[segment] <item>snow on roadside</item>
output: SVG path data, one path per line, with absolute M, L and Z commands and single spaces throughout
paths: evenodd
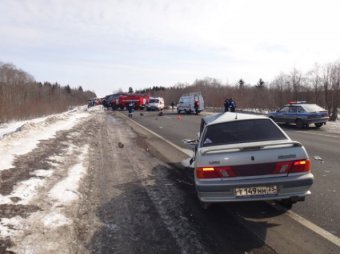
M 1 123 L 0 126 L 0 140 L 5 136 L 15 132 L 20 131 L 21 127 L 25 125 L 25 124 L 36 123 L 41 123 L 45 121 L 49 118 L 55 117 L 64 114 L 70 114 L 79 111 L 87 111 L 86 106 L 78 106 L 80 107 L 75 107 L 72 109 L 66 112 L 59 114 L 52 114 L 47 116 L 35 118 L 34 119 L 18 121 L 12 121 L 5 123 Z
M 79 199 L 78 190 L 82 179 L 87 173 L 87 166 L 89 146 L 87 145 L 82 148 L 81 152 L 75 159 L 75 163 L 68 168 L 66 177 L 55 184 L 46 195 L 48 206 L 44 207 L 40 210 L 33 213 L 27 218 L 17 216 L 10 218 L 0 218 L 0 237 L 10 236 L 12 241 L 16 243 L 12 250 L 18 253 L 44 253 L 52 247 L 52 252 L 56 250 L 60 250 L 65 243 L 64 235 L 59 235 L 63 232 L 57 229 L 72 224 L 73 220 L 67 216 L 66 208 Z M 31 178 L 28 186 L 22 181 L 16 191 L 18 195 L 18 189 L 27 188 L 27 195 L 20 203 L 28 204 L 33 199 L 32 195 L 36 195 L 35 198 L 39 195 L 38 189 L 43 185 L 33 182 L 39 179 L 46 186 L 49 177 L 53 176 L 53 170 L 37 170 L 32 173 L 36 176 L 47 176 L 44 180 L 37 178 Z M 45 243 L 38 247 L 36 243 L 41 241 Z
M 52 176 L 54 172 L 53 168 L 59 167 L 63 162 L 65 158 L 58 156 L 51 156 L 47 160 L 52 169 L 37 169 L 29 174 L 33 177 L 23 181 L 18 182 L 14 187 L 12 192 L 8 195 L 0 195 L 0 204 L 20 204 L 25 205 L 29 204 L 34 197 L 38 194 L 40 188 L 45 185 L 47 180 Z M 69 143 L 67 152 L 64 154 L 73 154 L 74 149 L 75 149 L 74 145 L 70 144 Z M 18 198 L 21 200 L 17 202 L 12 202 L 12 198 Z
M 334 122 L 330 121 L 328 121 L 325 127 L 326 127 L 329 132 L 336 133 L 340 134 L 340 120 L 338 120 Z
M 13 166 L 13 162 L 16 156 L 25 154 L 31 151 L 36 147 L 40 140 L 53 138 L 57 132 L 61 130 L 67 130 L 72 128 L 76 124 L 84 118 L 91 116 L 85 107 L 80 107 L 75 110 L 47 117 L 39 118 L 24 122 L 10 123 L 7 128 L 2 126 L 0 144 L 0 153 L 1 157 L 0 164 L 0 170 L 9 169 Z
M 13 197 L 20 198 L 20 201 L 15 204 L 18 204 L 27 205 L 37 194 L 40 188 L 46 183 L 46 179 L 36 178 L 37 177 L 33 177 L 25 181 L 19 182 L 15 188 L 15 190 L 9 195 L 5 195 L 7 196 L 0 195 L 0 204 L 11 204 L 15 203 L 10 199 Z
M 6 169 L 10 169 L 16 156 L 30 152 L 37 146 L 40 140 L 53 138 L 58 131 L 71 129 L 78 123 L 91 115 L 91 112 L 102 111 L 102 107 L 95 107 L 89 110 L 85 107 L 78 107 L 70 111 L 63 113 L 34 119 L 27 121 L 14 122 L 0 125 L 0 171 Z M 66 179 L 61 181 L 69 184 L 66 189 L 58 188 L 65 194 L 73 193 L 72 199 L 68 198 L 68 203 L 64 204 L 65 199 L 60 199 L 47 201 L 47 207 L 43 207 L 43 210 L 34 212 L 28 217 L 22 217 L 18 215 L 10 218 L 0 218 L 0 238 L 9 236 L 17 245 L 22 251 L 26 246 L 20 240 L 26 230 L 33 233 L 44 240 L 44 232 L 53 232 L 53 230 L 63 226 L 71 224 L 73 221 L 65 216 L 64 211 L 71 201 L 75 201 L 80 197 L 75 194 L 78 190 L 80 180 L 86 173 L 85 166 L 88 146 L 86 146 L 80 155 L 74 158 L 75 164 L 68 167 L 69 174 Z M 13 191 L 8 195 L 0 195 L 0 205 L 6 206 L 29 205 L 42 194 L 49 198 L 48 193 L 40 193 L 46 187 L 48 183 L 54 175 L 54 169 L 64 163 L 65 158 L 57 155 L 47 159 L 52 168 L 42 170 L 38 168 L 30 174 L 33 176 L 27 180 L 19 182 L 15 185 Z M 72 155 L 77 148 L 72 144 L 68 144 L 68 150 L 65 154 Z M 56 208 L 55 202 L 59 203 L 60 207 Z M 29 244 L 34 250 L 33 244 Z M 38 229 L 43 227 L 43 231 Z M 48 204 L 52 204 L 50 208 Z M 64 237 L 60 237 L 61 241 Z
M 55 200 L 60 203 L 64 204 L 69 203 L 77 199 L 79 195 L 78 194 L 77 190 L 79 186 L 79 182 L 82 177 L 87 173 L 87 171 L 82 162 L 85 161 L 86 152 L 87 152 L 89 148 L 88 145 L 83 148 L 82 154 L 79 157 L 79 161 L 81 162 L 75 165 L 69 170 L 68 175 L 64 180 L 59 182 L 50 190 L 49 195 L 53 200 Z

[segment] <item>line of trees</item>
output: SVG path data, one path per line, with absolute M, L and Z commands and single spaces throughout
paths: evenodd
M 266 82 L 261 79 L 255 84 L 248 84 L 241 78 L 237 83 L 232 85 L 227 83 L 224 84 L 219 80 L 212 78 L 208 78 L 196 80 L 193 84 L 186 84 L 180 83 L 164 89 L 143 89 L 150 92 L 152 96 L 159 96 L 164 98 L 168 105 L 172 102 L 177 103 L 181 95 L 190 92 L 201 92 L 204 98 L 206 107 L 223 107 L 223 103 L 226 98 L 233 98 L 236 102 L 238 107 L 246 109 L 273 110 L 280 108 L 289 101 L 306 101 L 309 103 L 315 103 L 327 109 L 332 121 L 336 120 L 338 116 L 340 103 L 340 63 L 333 63 L 322 66 L 316 64 L 314 68 L 306 73 L 303 73 L 295 68 L 289 73 L 280 73 L 272 82 Z
M 172 102 L 177 103 L 181 95 L 190 92 L 201 92 L 205 100 L 206 107 L 223 107 L 223 103 L 226 98 L 232 98 L 237 102 L 237 108 L 267 110 L 274 110 L 292 100 L 304 100 L 310 103 L 315 103 L 327 109 L 330 116 L 330 120 L 336 120 L 338 116 L 340 103 L 340 62 L 335 62 L 321 66 L 316 64 L 313 69 L 305 73 L 303 73 L 295 68 L 289 73 L 282 73 L 277 76 L 271 82 L 266 82 L 261 79 L 255 84 L 248 84 L 242 78 L 235 84 L 223 83 L 217 79 L 211 78 L 199 79 L 191 84 L 185 83 L 179 83 L 169 87 L 155 86 L 135 92 L 147 93 L 153 96 L 159 96 L 164 98 L 168 105 Z M 82 87 L 72 88 L 68 85 L 64 87 L 57 83 L 52 84 L 48 82 L 41 83 L 34 80 L 33 76 L 11 64 L 0 62 L 0 122 L 4 122 L 16 119 L 25 119 L 53 113 L 63 112 L 71 106 L 84 105 L 89 98 L 96 97 L 95 93 L 90 91 L 83 91 Z M 131 86 L 129 90 L 133 91 Z
M 71 88 L 69 85 L 63 86 L 57 83 L 52 84 L 48 82 L 41 83 L 34 80 L 33 76 L 26 72 L 17 68 L 14 64 L 0 63 L 0 122 L 5 122 L 16 119 L 25 119 L 66 111 L 70 106 L 85 105 L 88 99 L 96 96 L 92 91 L 83 91 L 81 86 L 75 89 Z

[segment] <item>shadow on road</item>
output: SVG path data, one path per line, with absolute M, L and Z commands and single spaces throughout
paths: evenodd
M 192 169 L 184 168 L 176 163 L 166 167 L 161 165 L 152 169 L 152 174 L 148 178 L 118 185 L 112 187 L 119 190 L 120 194 L 100 206 L 97 211 L 97 215 L 103 225 L 94 235 L 88 248 L 95 253 L 249 253 L 276 253 L 261 240 L 266 238 L 266 232 L 268 228 L 278 226 L 265 221 L 257 222 L 251 219 L 256 218 L 268 218 L 280 215 L 275 209 L 267 209 L 270 205 L 264 202 L 254 203 L 220 204 L 213 206 L 207 211 L 202 209 L 197 199 L 192 179 Z M 257 228 L 255 235 L 249 228 Z

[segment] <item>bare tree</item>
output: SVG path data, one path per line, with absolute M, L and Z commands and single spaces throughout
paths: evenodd
M 338 111 L 340 96 L 340 63 L 336 64 L 334 64 L 331 73 L 331 112 L 330 119 L 331 121 L 335 121 L 336 120 L 338 115 Z
M 302 74 L 303 73 L 299 72 L 295 67 L 291 73 L 291 83 L 293 87 L 294 99 L 295 101 L 299 100 L 299 94 L 301 87 L 301 80 Z
M 313 89 L 314 93 L 314 103 L 319 104 L 321 104 L 322 80 L 322 78 L 320 74 L 320 67 L 317 63 L 314 65 L 314 69 L 308 72 L 307 74 L 307 78 Z
M 323 67 L 323 88 L 325 104 L 329 114 L 331 113 L 332 102 L 331 101 L 331 88 L 332 78 L 331 80 L 333 65 L 331 64 L 327 64 L 327 65 Z
M 13 65 L 0 63 L 0 122 L 16 119 L 26 119 L 43 115 L 65 111 L 70 106 L 81 105 L 86 103 L 88 98 L 96 96 L 93 92 L 87 91 L 82 91 L 82 89 L 72 89 L 70 86 L 62 87 L 57 83 L 53 85 L 48 82 L 43 83 L 39 82 L 35 82 L 33 77 L 29 74 L 17 68 Z

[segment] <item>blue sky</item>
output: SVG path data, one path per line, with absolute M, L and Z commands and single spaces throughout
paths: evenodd
M 98 96 L 103 96 L 119 89 L 127 90 L 129 86 L 138 89 L 157 85 L 170 86 L 179 82 L 190 83 L 199 78 L 210 77 L 233 84 L 242 77 L 247 83 L 256 83 L 260 77 L 268 82 L 281 72 L 289 73 L 294 67 L 304 72 L 310 70 L 316 62 L 322 64 L 340 60 L 340 14 L 340 1 L 334 0 L 206 0 L 118 0 L 114 1 L 66 0 L 49 1 L 45 0 L 0 0 L 0 61 L 12 63 L 34 76 L 37 81 L 57 82 L 74 87 L 81 85 L 84 89 L 94 90 Z

